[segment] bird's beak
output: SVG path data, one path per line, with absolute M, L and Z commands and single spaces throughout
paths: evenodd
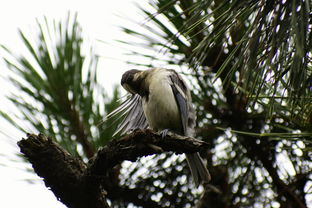
M 132 94 L 136 94 L 132 89 L 127 83 L 123 83 L 122 86 L 125 90 Z

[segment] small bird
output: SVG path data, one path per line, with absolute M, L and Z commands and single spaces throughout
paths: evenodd
M 130 130 L 150 128 L 155 131 L 161 132 L 164 137 L 168 131 L 169 131 L 182 135 L 189 136 L 193 136 L 196 117 L 194 108 L 192 107 L 190 91 L 182 77 L 174 70 L 159 68 L 148 69 L 143 71 L 134 69 L 128 71 L 124 73 L 121 80 L 121 84 L 125 90 L 129 92 L 130 96 L 115 110 L 107 117 L 110 117 L 118 114 L 122 111 L 121 116 L 125 116 L 115 134 L 119 133 L 124 134 Z M 207 184 L 211 178 L 210 174 L 198 152 L 193 154 L 186 154 L 186 158 L 192 174 L 196 187 L 201 183 Z

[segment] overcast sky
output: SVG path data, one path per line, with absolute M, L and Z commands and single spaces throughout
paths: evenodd
M 117 84 L 123 71 L 127 70 L 127 66 L 124 62 L 124 57 L 120 48 L 97 41 L 102 40 L 110 43 L 114 39 L 122 39 L 123 37 L 117 26 L 126 23 L 117 15 L 121 16 L 134 18 L 139 15 L 133 1 L 117 0 L 112 1 L 98 0 L 91 0 L 87 1 L 79 0 L 56 0 L 52 1 L 44 0 L 13 0 L 7 1 L 1 0 L 0 15 L 0 26 L 1 30 L 0 37 L 0 44 L 7 46 L 14 51 L 18 51 L 20 42 L 17 32 L 17 28 L 21 28 L 26 31 L 35 25 L 35 18 L 39 18 L 45 15 L 50 18 L 55 18 L 60 19 L 66 17 L 68 11 L 78 11 L 78 19 L 82 26 L 84 32 L 95 47 L 97 52 L 101 56 L 99 68 L 104 67 L 101 72 L 105 82 L 104 86 L 109 90 L 111 89 L 113 84 Z M 58 202 L 52 193 L 44 185 L 40 178 L 33 174 L 26 172 L 24 168 L 31 168 L 30 164 L 23 163 L 15 154 L 19 151 L 15 143 L 24 136 L 22 133 L 16 132 L 15 128 L 5 127 L 5 133 L 2 119 L 1 121 L 0 133 L 0 207 L 7 208 L 23 207 L 58 208 L 65 207 L 62 203 Z M 7 106 L 3 97 L 7 90 L 2 90 L 0 93 L 0 106 L 2 109 Z M 2 81 L 0 84 L 1 89 L 8 89 L 8 84 Z M 2 74 L 6 72 L 4 62 L 0 62 Z M 29 179 L 36 184 L 27 183 L 25 179 Z

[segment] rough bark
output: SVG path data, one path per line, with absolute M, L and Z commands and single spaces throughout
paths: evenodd
M 52 139 L 41 134 L 37 135 L 32 134 L 28 134 L 27 139 L 23 139 L 17 143 L 21 151 L 32 165 L 37 175 L 43 178 L 45 183 L 46 187 L 50 188 L 58 200 L 59 200 L 67 206 L 71 208 L 84 208 L 86 207 L 103 208 L 109 207 L 106 201 L 105 196 L 100 188 L 98 178 L 85 175 L 86 166 L 81 159 L 74 157 L 56 143 L 52 141 Z
M 118 140 L 114 140 L 106 146 L 99 150 L 95 157 L 86 164 L 80 159 L 71 155 L 65 150 L 49 138 L 41 134 L 37 135 L 31 134 L 27 134 L 27 139 L 23 139 L 17 143 L 21 151 L 33 166 L 35 172 L 44 179 L 45 185 L 54 193 L 56 197 L 68 207 L 73 208 L 81 208 L 85 207 L 104 208 L 109 207 L 106 200 L 107 192 L 111 187 L 106 188 L 104 180 L 107 172 L 120 163 L 125 160 L 135 161 L 137 158 L 167 151 L 172 151 L 176 153 L 193 153 L 207 148 L 207 143 L 188 137 L 183 137 L 176 135 L 170 134 L 163 138 L 150 130 L 138 130 Z

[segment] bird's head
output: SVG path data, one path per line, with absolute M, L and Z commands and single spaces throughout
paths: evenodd
M 142 71 L 134 69 L 127 71 L 122 75 L 121 83 L 122 87 L 130 93 L 133 94 L 140 94 L 141 89 L 141 85 L 142 79 L 141 77 Z

